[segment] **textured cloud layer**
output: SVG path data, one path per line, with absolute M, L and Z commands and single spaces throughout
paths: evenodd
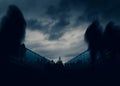
M 87 47 L 84 41 L 84 33 L 87 27 L 93 20 L 98 18 L 102 24 L 104 24 L 111 20 L 112 20 L 119 23 L 120 21 L 120 16 L 119 18 L 120 12 L 119 10 L 120 6 L 120 0 L 33 0 L 0 0 L 0 18 L 3 16 L 8 6 L 8 5 L 13 4 L 17 5 L 22 11 L 26 19 L 27 23 L 26 37 L 26 41 L 25 42 L 27 47 L 38 53 L 51 59 L 55 59 L 56 60 L 59 56 L 63 57 L 63 60 L 66 61 L 75 56 L 83 51 L 87 49 Z

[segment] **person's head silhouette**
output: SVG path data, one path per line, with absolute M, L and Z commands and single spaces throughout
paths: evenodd
M 8 54 L 6 55 L 16 54 L 16 52 L 17 52 L 19 48 L 18 48 L 21 44 L 24 38 L 25 34 L 26 23 L 22 13 L 18 7 L 14 5 L 10 5 L 8 8 L 6 15 L 4 16 L 1 22 L 1 28 L 0 35 L 1 33 L 0 37 L 1 36 L 0 38 L 1 42 L 0 46 L 1 44 L 0 49 L 1 47 L 1 52 Z

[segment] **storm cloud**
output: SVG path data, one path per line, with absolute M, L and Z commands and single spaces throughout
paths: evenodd
M 96 19 L 99 19 L 102 24 L 106 24 L 108 22 L 112 20 L 118 23 L 120 22 L 120 16 L 119 18 L 120 12 L 119 10 L 120 6 L 120 0 L 33 0 L 0 0 L 0 18 L 3 16 L 8 6 L 8 5 L 13 4 L 17 5 L 21 10 L 27 22 L 26 38 L 25 43 L 27 47 L 36 52 L 46 57 L 55 59 L 59 56 L 62 56 L 66 61 L 71 58 L 72 58 L 83 51 L 87 49 L 87 47 L 85 43 L 84 42 L 84 33 L 90 23 Z
M 67 30 L 69 30 L 70 29 L 65 27 L 74 27 L 82 25 L 84 23 L 89 23 L 95 20 L 95 19 L 99 19 L 102 23 L 105 23 L 112 20 L 118 22 L 119 22 L 120 18 L 119 16 L 120 14 L 119 10 L 120 6 L 120 1 L 118 0 L 57 0 L 60 2 L 56 4 L 51 4 L 47 6 L 43 13 L 45 15 L 44 18 L 45 19 L 49 18 L 48 19 L 52 21 L 50 22 L 46 25 L 47 27 L 40 25 L 40 22 L 38 26 L 38 30 L 39 28 L 42 32 L 43 31 L 48 34 L 49 34 L 49 40 L 56 40 L 60 38 L 66 31 Z M 41 23 L 45 22 L 47 21 L 41 21 Z M 45 28 L 45 30 L 41 29 L 44 28 Z
M 50 12 L 51 5 L 48 9 L 48 10 L 47 14 L 52 16 L 56 14 L 57 16 L 61 17 L 60 15 L 68 14 L 69 15 L 77 13 L 78 13 L 78 16 L 85 17 L 85 19 L 89 20 L 90 18 L 90 20 L 95 18 L 98 17 L 99 17 L 104 20 L 109 18 L 117 20 L 119 20 L 119 16 L 120 12 L 119 11 L 120 5 L 120 1 L 118 0 L 61 0 L 59 4 L 59 5 L 52 7 L 51 11 Z M 57 9 L 57 13 L 56 11 Z M 75 15 L 71 15 L 73 16 Z M 70 12 L 71 11 L 73 12 Z

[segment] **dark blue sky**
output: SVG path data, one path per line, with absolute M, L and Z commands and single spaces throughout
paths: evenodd
M 64 61 L 67 61 L 80 53 L 87 49 L 87 46 L 84 41 L 84 33 L 87 27 L 94 19 L 98 18 L 103 26 L 104 25 L 107 23 L 107 22 L 112 20 L 118 23 L 120 22 L 120 10 L 119 12 L 120 4 L 120 0 L 0 0 L 0 18 L 3 16 L 8 6 L 8 5 L 13 4 L 17 5 L 22 11 L 27 22 L 26 36 L 25 41 L 26 46 L 32 50 L 42 55 L 54 60 L 58 59 L 59 56 L 61 56 Z

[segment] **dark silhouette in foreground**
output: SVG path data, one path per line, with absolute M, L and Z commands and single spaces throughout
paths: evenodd
M 96 60 L 98 52 L 102 54 L 102 33 L 101 29 L 102 31 L 100 24 L 98 20 L 95 20 L 87 29 L 85 35 L 85 39 L 88 44 L 88 50 L 90 50 L 91 60 L 92 67 L 94 65 L 95 65 Z
M 120 59 L 120 26 L 116 25 L 114 22 L 110 22 L 106 25 L 103 37 L 104 46 L 103 44 L 104 48 L 104 55 L 105 53 L 104 57 L 106 58 L 110 58 L 111 62 L 115 61 L 116 59 L 116 62 L 119 57 Z M 109 55 L 106 55 L 107 52 Z
M 22 13 L 18 7 L 14 5 L 10 5 L 5 16 L 3 18 L 1 22 L 1 25 L 0 30 L 1 28 L 0 35 L 0 59 L 5 61 L 2 62 L 8 61 L 7 60 L 11 58 L 9 57 L 14 57 L 19 55 L 19 53 L 20 45 L 21 45 L 23 40 L 24 40 L 25 33 L 26 23 Z

